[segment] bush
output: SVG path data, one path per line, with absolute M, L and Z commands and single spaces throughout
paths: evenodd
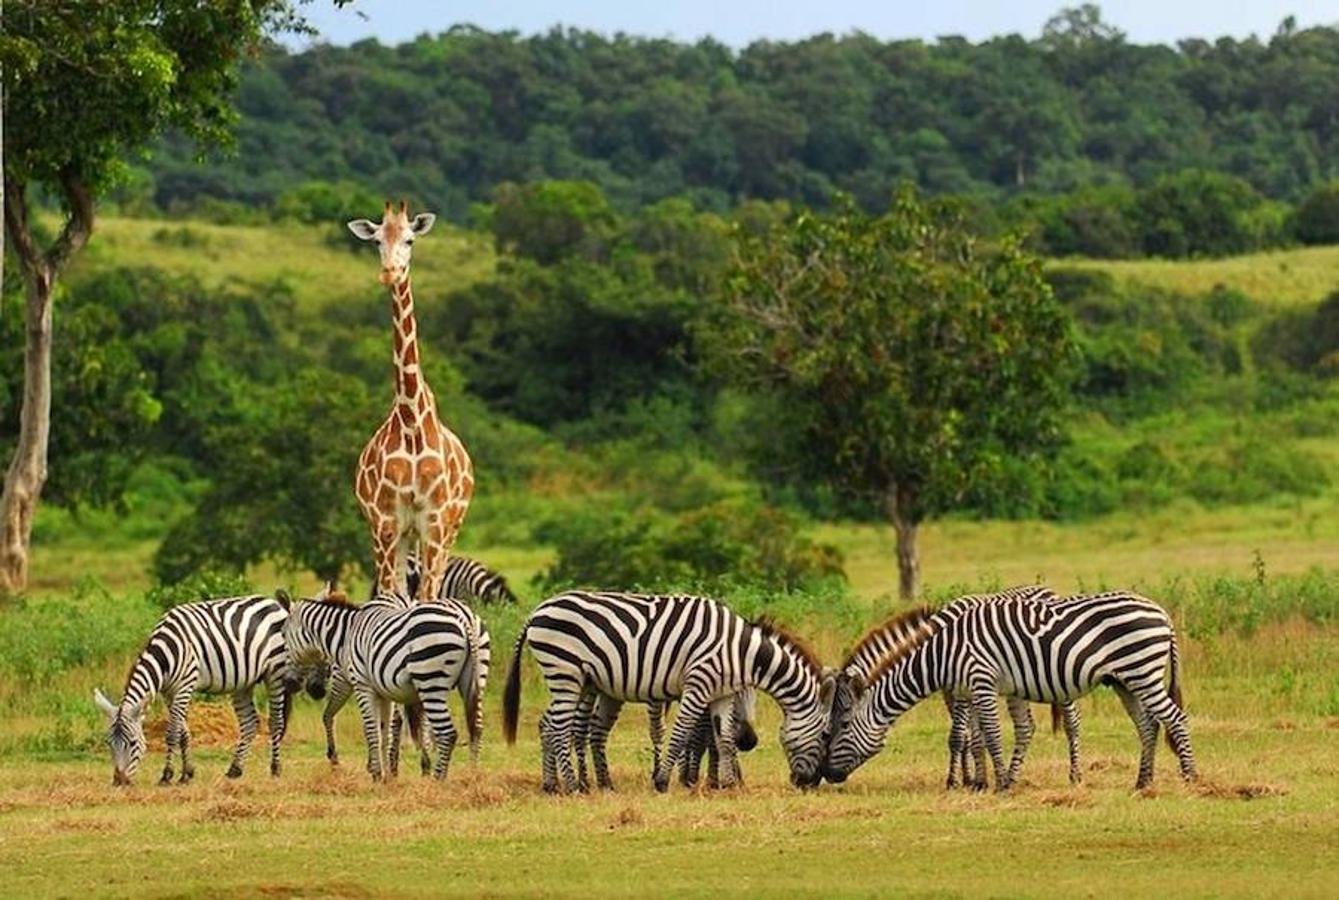
M 1264 201 L 1246 181 L 1226 174 L 1193 169 L 1162 177 L 1139 194 L 1136 208 L 1142 246 L 1147 254 L 1174 258 L 1231 255 L 1264 246 L 1266 241 L 1277 240 L 1277 235 L 1272 234 L 1271 215 L 1258 210 Z
M 663 590 L 690 586 L 715 591 L 746 585 L 775 590 L 796 590 L 843 577 L 840 553 L 833 547 L 816 544 L 800 534 L 801 520 L 793 514 L 750 500 L 732 500 L 673 515 L 645 507 L 628 511 L 593 510 L 547 523 L 537 532 L 541 540 L 557 545 L 558 558 L 537 580 L 547 589 L 576 585 Z
M 1301 243 L 1310 245 L 1339 243 L 1339 181 L 1333 181 L 1317 189 L 1304 199 L 1294 212 L 1290 224 L 1293 237 Z
M 146 593 L 146 600 L 156 607 L 165 610 L 186 603 L 219 598 L 248 595 L 256 592 L 243 573 L 211 569 L 193 573 L 173 583 L 158 583 Z

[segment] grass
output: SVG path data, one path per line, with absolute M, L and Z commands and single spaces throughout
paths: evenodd
M 149 265 L 174 275 L 192 275 L 209 287 L 238 279 L 255 284 L 283 280 L 292 286 L 299 308 L 310 311 L 334 301 L 384 296 L 386 289 L 376 282 L 378 263 L 374 247 L 357 247 L 341 226 L 322 227 L 299 223 L 258 226 L 209 224 L 205 222 L 101 216 L 93 238 L 71 266 L 71 279 L 118 265 Z M 421 305 L 490 275 L 495 260 L 490 240 L 485 236 L 440 223 L 415 249 L 413 264 L 417 300 Z M 43 223 L 52 226 L 55 220 L 47 216 Z
M 195 784 L 162 789 L 149 784 L 160 757 L 151 757 L 135 788 L 114 791 L 102 753 L 0 756 L 0 857 L 9 893 L 26 896 L 78 895 L 217 896 L 242 892 L 286 895 L 587 894 L 869 895 L 873 893 L 1059 895 L 1332 896 L 1339 887 L 1339 806 L 1333 788 L 1339 769 L 1333 751 L 1339 720 L 1320 705 L 1339 682 L 1339 636 L 1294 622 L 1212 648 L 1192 644 L 1186 659 L 1186 690 L 1204 783 L 1188 787 L 1175 778 L 1169 752 L 1160 747 L 1157 787 L 1142 796 L 1131 791 L 1137 761 L 1133 733 L 1112 695 L 1083 700 L 1085 785 L 1073 789 L 1065 782 L 1064 740 L 1039 733 L 1020 788 L 1008 796 L 947 793 L 941 787 L 946 722 L 938 703 L 923 704 L 897 725 L 886 751 L 842 785 L 802 794 L 787 786 L 770 703 L 761 708 L 763 745 L 744 760 L 747 787 L 723 795 L 674 787 L 668 796 L 654 795 L 646 781 L 649 757 L 641 711 L 629 709 L 611 744 L 618 793 L 584 797 L 541 796 L 533 725 L 543 700 L 537 689 L 526 692 L 520 744 L 508 749 L 498 739 L 494 701 L 484 755 L 477 770 L 459 755 L 445 785 L 408 777 L 384 787 L 368 783 L 352 712 L 340 719 L 345 765 L 332 773 L 320 753 L 319 724 L 313 704 L 300 703 L 282 780 L 271 782 L 258 755 L 238 783 L 223 779 L 229 737 L 222 732 L 199 754 Z M 1287 669 L 1307 672 L 1298 680 L 1268 676 Z M 1248 649 L 1252 666 L 1234 663 Z
M 1227 258 L 1182 261 L 1157 259 L 1137 260 L 1057 260 L 1057 266 L 1099 269 L 1109 272 L 1119 280 L 1137 282 L 1197 296 L 1205 294 L 1218 285 L 1234 288 L 1267 305 L 1278 306 L 1315 304 L 1336 289 L 1336 274 L 1339 270 L 1339 246 L 1321 246 L 1268 251 Z

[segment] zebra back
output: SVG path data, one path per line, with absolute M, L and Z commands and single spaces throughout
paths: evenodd
M 508 584 L 504 576 L 475 559 L 454 555 L 448 559 L 437 599 L 454 599 L 464 601 L 517 603 L 517 597 Z M 407 559 L 406 580 L 407 595 L 417 599 L 422 576 L 421 565 L 416 555 L 410 554 Z M 372 584 L 372 597 L 376 597 L 376 585 Z

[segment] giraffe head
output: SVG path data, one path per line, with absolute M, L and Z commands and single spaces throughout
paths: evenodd
M 410 219 L 407 214 L 407 201 L 401 200 L 398 210 L 394 210 L 389 199 L 384 208 L 382 222 L 375 223 L 367 219 L 352 220 L 346 224 L 355 236 L 364 241 L 375 241 L 379 249 L 381 264 L 379 280 L 383 285 L 395 285 L 404 281 L 408 276 L 412 245 L 416 237 L 427 233 L 436 221 L 433 213 L 421 213 Z

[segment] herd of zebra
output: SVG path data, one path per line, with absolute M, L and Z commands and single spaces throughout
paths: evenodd
M 706 754 L 710 784 L 725 787 L 741 781 L 738 752 L 755 746 L 754 713 L 757 691 L 771 696 L 782 713 L 779 739 L 794 786 L 839 783 L 881 750 L 898 716 L 931 694 L 942 694 L 950 718 L 947 786 L 986 787 L 988 758 L 999 791 L 1015 783 L 1035 728 L 1029 703 L 1049 703 L 1069 738 L 1069 780 L 1080 781 L 1078 698 L 1102 684 L 1115 690 L 1134 724 L 1142 747 L 1136 788 L 1151 784 L 1158 732 L 1163 728 L 1186 780 L 1197 778 L 1181 697 L 1178 644 L 1169 615 L 1154 602 L 1127 591 L 1062 597 L 1039 585 L 961 597 L 937 610 L 916 607 L 893 616 L 861 636 L 839 667 L 826 667 L 803 641 L 768 618 L 748 620 L 717 600 L 694 596 L 572 590 L 542 601 L 525 620 L 516 641 L 503 694 L 504 734 L 514 744 L 518 725 L 524 652 L 527 644 L 551 696 L 538 724 L 543 789 L 568 792 L 588 790 L 587 746 L 598 787 L 611 789 L 606 740 L 625 702 L 647 704 L 654 757 L 652 784 L 664 792 L 676 767 L 683 784 L 696 783 Z M 295 693 L 323 700 L 328 759 L 338 762 L 332 721 L 341 707 L 354 696 L 363 720 L 369 772 L 375 780 L 396 774 L 403 726 L 420 749 L 423 771 L 444 779 L 458 735 L 447 702 L 452 691 L 461 693 L 472 759 L 477 761 L 491 654 L 489 631 L 471 602 L 516 601 L 503 578 L 472 559 L 454 558 L 436 600 L 418 603 L 413 568 L 404 594 L 378 594 L 358 605 L 328 587 L 312 600 L 257 595 L 184 604 L 163 615 L 131 669 L 119 704 L 94 694 L 108 721 L 115 784 L 129 784 L 145 754 L 144 715 L 150 701 L 161 693 L 169 709 L 162 783 L 171 783 L 178 754 L 181 783 L 193 778 L 186 710 L 195 692 L 231 693 L 242 731 L 227 776 L 237 777 L 260 724 L 251 693 L 262 682 L 268 688 L 271 774 L 280 774 L 280 748 Z M 1011 760 L 1004 764 L 998 696 L 1005 696 L 1015 736 Z M 663 753 L 664 716 L 671 701 L 680 706 Z

